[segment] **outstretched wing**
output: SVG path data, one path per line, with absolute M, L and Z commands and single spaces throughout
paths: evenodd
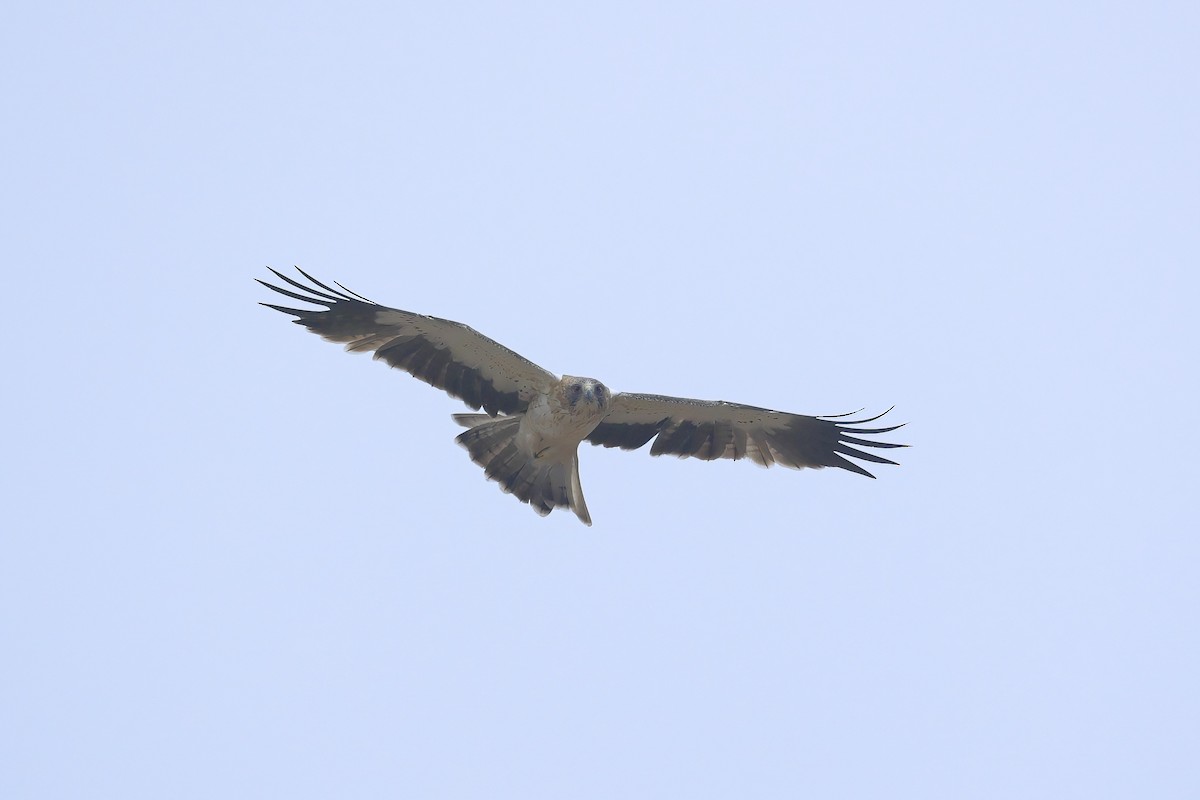
M 882 434 L 898 429 L 901 425 L 879 428 L 857 427 L 880 418 L 883 414 L 860 420 L 844 420 L 848 415 L 825 417 L 804 416 L 720 401 L 713 402 L 663 396 L 621 393 L 613 396 L 608 414 L 586 439 L 593 444 L 630 450 L 640 448 L 652 439 L 651 455 L 673 454 L 682 458 L 695 457 L 703 460 L 748 458 L 764 467 L 776 464 L 799 469 L 804 468 L 837 467 L 874 478 L 872 474 L 849 458 L 882 464 L 897 463 L 853 446 L 876 448 L 894 448 L 907 446 L 864 439 L 858 436 Z
M 548 392 L 557 379 L 554 375 L 464 324 L 378 305 L 340 286 L 332 288 L 296 268 L 313 285 L 306 285 L 271 269 L 280 280 L 300 291 L 294 291 L 259 280 L 263 285 L 287 297 L 320 306 L 326 310 L 301 310 L 265 303 L 261 304 L 298 318 L 292 321 L 332 342 L 345 343 L 347 352 L 374 352 L 374 356 L 464 401 L 472 409 L 484 409 L 489 415 L 522 413 L 535 395 Z

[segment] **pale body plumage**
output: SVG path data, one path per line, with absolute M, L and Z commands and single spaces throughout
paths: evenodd
M 579 480 L 578 447 L 607 414 L 611 395 L 604 385 L 592 379 L 564 375 L 549 391 L 534 398 L 521 416 L 511 439 L 513 452 L 504 458 L 508 434 L 503 425 L 491 425 L 493 418 L 485 414 L 454 414 L 453 419 L 472 430 L 458 438 L 489 476 L 501 481 L 502 487 L 534 505 L 535 509 L 543 508 L 535 502 L 543 496 L 554 506 L 553 500 L 560 494 L 566 498 L 566 504 L 586 524 L 591 525 L 591 520 Z M 510 468 L 509 480 L 500 477 L 501 469 Z M 527 484 L 528 499 L 519 490 Z
M 520 423 L 517 442 L 524 452 L 535 456 L 562 457 L 573 451 L 600 422 L 608 411 L 608 390 L 601 383 L 592 379 L 564 375 L 548 394 L 538 396 L 531 402 Z
M 297 317 L 296 322 L 351 351 L 371 353 L 487 413 L 453 415 L 467 429 L 456 439 L 493 480 L 544 516 L 557 507 L 568 507 L 586 524 L 592 524 L 579 479 L 578 446 L 582 442 L 634 450 L 652 440 L 651 455 L 667 454 L 711 460 L 747 458 L 765 467 L 775 464 L 796 468 L 832 466 L 875 477 L 848 457 L 884 464 L 896 462 L 854 447 L 891 448 L 904 446 L 859 438 L 898 429 L 853 427 L 879 418 L 845 421 L 787 413 L 722 401 L 713 402 L 654 395 L 622 393 L 614 395 L 598 380 L 569 376 L 558 377 L 461 323 L 381 306 L 342 288 L 334 289 L 301 272 L 313 284 L 308 286 L 272 270 L 276 276 L 302 293 L 258 281 L 275 292 L 328 309 L 320 312 L 263 304 Z

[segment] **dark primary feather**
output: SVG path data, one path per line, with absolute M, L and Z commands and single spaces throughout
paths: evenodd
M 554 382 L 554 375 L 462 323 L 381 306 L 337 284 L 335 289 L 296 269 L 312 285 L 307 285 L 271 269 L 290 289 L 259 280 L 261 284 L 284 296 L 321 307 L 325 310 L 299 309 L 265 303 L 261 304 L 298 318 L 293 321 L 330 341 L 345 343 L 349 352 L 373 351 L 377 358 L 459 398 L 472 408 L 485 410 L 489 415 L 521 413 L 526 409 L 531 398 Z
M 613 397 L 609 413 L 586 439 L 593 444 L 630 450 L 640 448 L 652 439 L 651 455 L 670 454 L 707 460 L 748 458 L 765 467 L 775 463 L 794 468 L 838 467 L 873 478 L 872 473 L 848 458 L 883 464 L 897 463 L 879 455 L 850 446 L 887 449 L 907 446 L 859 438 L 863 436 L 887 433 L 902 427 L 860 428 L 884 415 L 858 420 L 843 420 L 847 415 L 828 417 L 805 416 L 721 401 L 713 402 L 652 395 L 622 393 Z

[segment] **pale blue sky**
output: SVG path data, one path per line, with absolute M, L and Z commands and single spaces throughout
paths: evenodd
M 1186 798 L 1200 797 L 1200 545 L 1195 528 L 1196 267 L 1200 266 L 1200 13 L 1194 4 L 694 4 L 18 4 L 8 8 L 0 35 L 4 116 L 0 177 L 8 334 L 3 554 L 0 563 L 0 796 L 7 798 L 447 797 Z M 458 403 L 403 374 L 343 353 L 257 305 L 266 265 L 299 266 L 387 304 L 464 321 L 556 372 L 596 376 L 612 387 L 823 413 L 895 407 L 910 448 L 874 482 L 845 472 L 772 470 L 585 448 L 580 461 L 594 528 L 561 511 L 543 520 L 487 482 L 453 441 Z

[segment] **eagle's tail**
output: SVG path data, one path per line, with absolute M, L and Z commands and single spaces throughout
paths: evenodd
M 516 439 L 522 415 L 494 417 L 483 414 L 454 414 L 454 420 L 467 428 L 455 441 L 468 450 L 473 461 L 483 467 L 488 478 L 497 481 L 503 490 L 526 502 L 540 515 L 545 516 L 557 507 L 570 508 L 585 525 L 592 525 L 580 483 L 577 452 L 573 452 L 569 460 L 553 461 L 524 453 L 517 445 Z

